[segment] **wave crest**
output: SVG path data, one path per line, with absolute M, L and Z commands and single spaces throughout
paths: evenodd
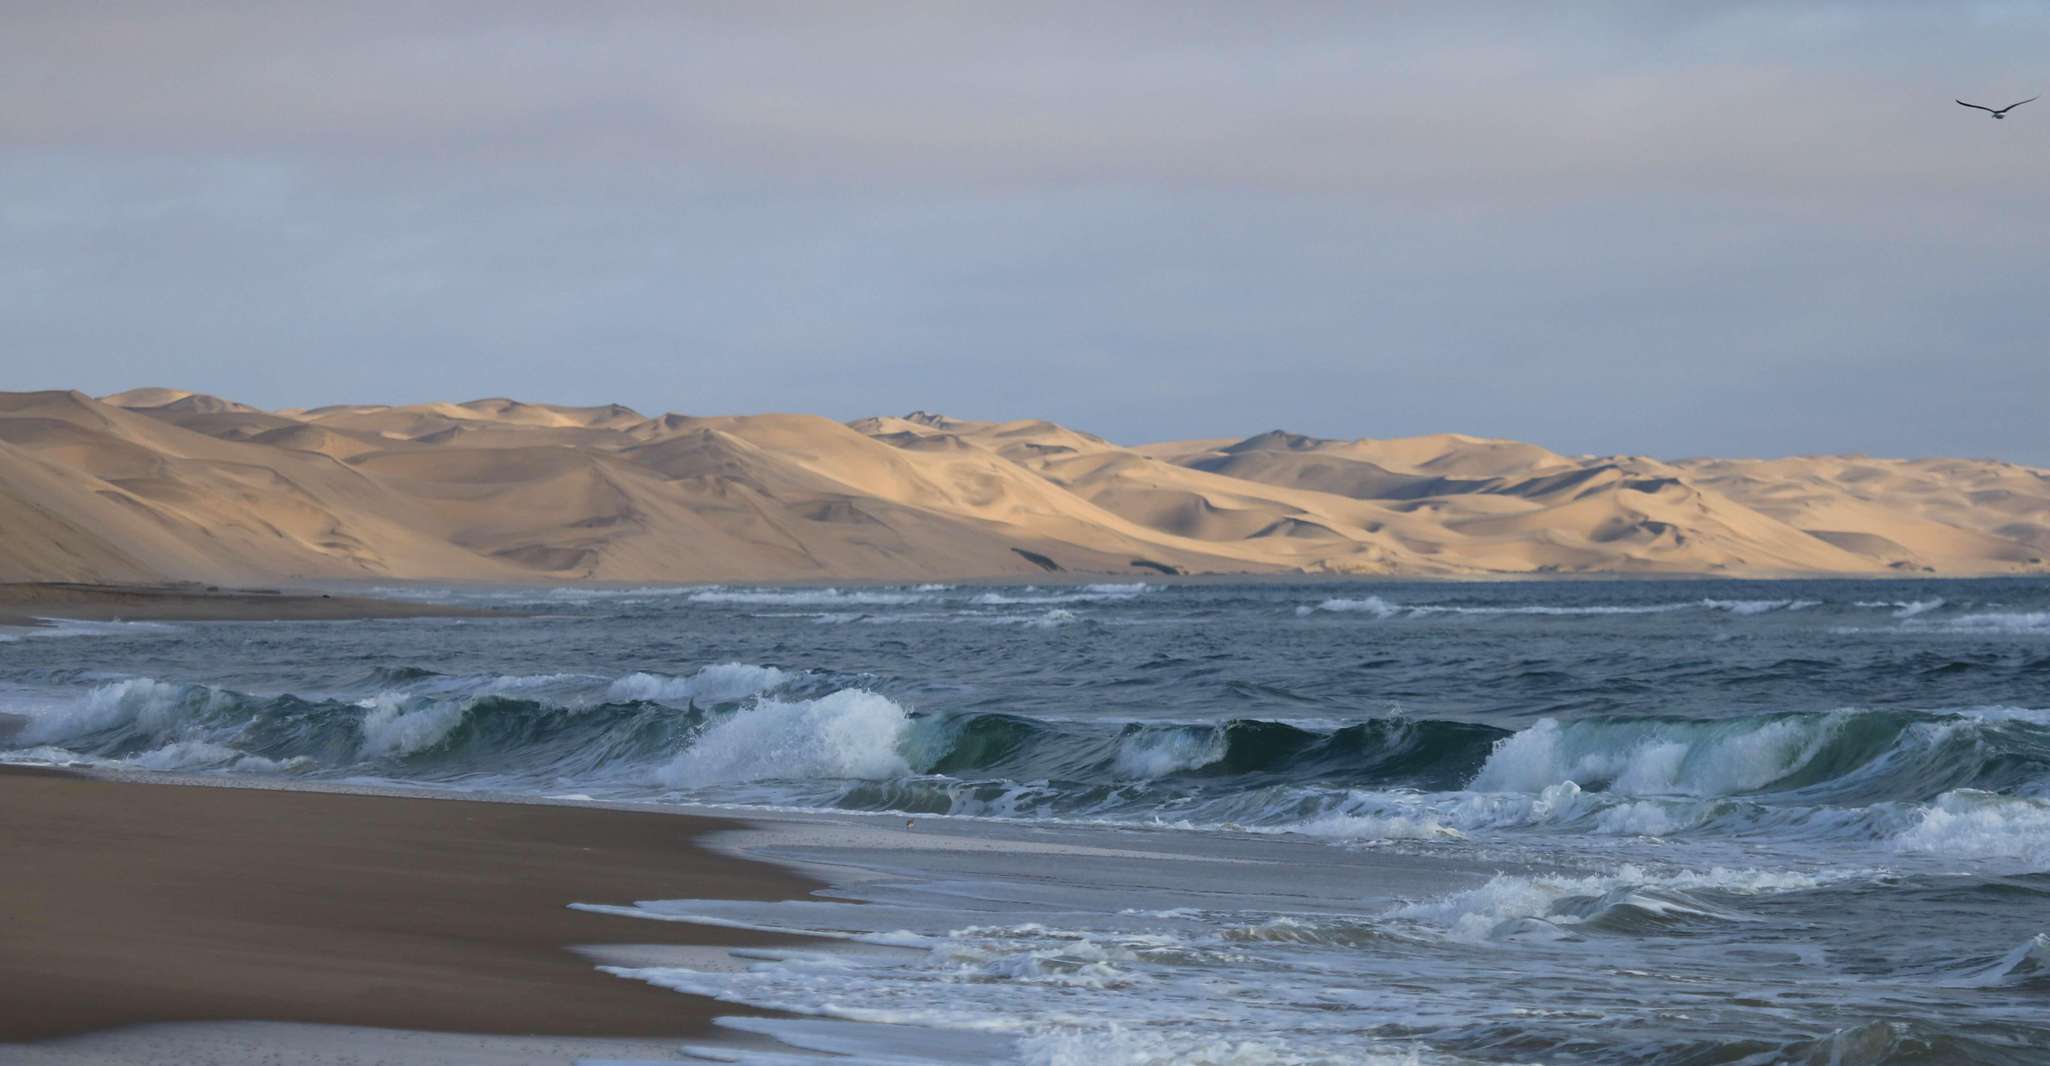
M 912 722 L 903 708 L 887 698 L 862 689 L 844 689 L 815 700 L 788 702 L 766 699 L 707 726 L 694 742 L 659 772 L 658 779 L 676 788 L 778 779 L 883 779 L 908 775 L 912 770 L 900 749 Z

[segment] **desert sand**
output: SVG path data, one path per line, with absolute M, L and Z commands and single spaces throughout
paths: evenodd
M 795 941 L 742 930 L 645 921 L 569 909 L 571 902 L 628 903 L 637 898 L 790 898 L 818 887 L 780 869 L 704 852 L 692 838 L 728 824 L 684 815 L 478 801 L 122 782 L 19 767 L 0 767 L 0 803 L 11 814 L 0 827 L 0 913 L 0 1057 L 9 1060 L 8 1045 L 132 1025 L 232 1020 L 312 1023 L 477 1034 L 676 1038 L 706 1035 L 714 1017 L 747 1011 L 601 973 L 575 946 L 605 944 L 761 945 Z
M 1989 459 L 1889 459 L 1828 455 L 1765 460 L 1562 455 L 1533 444 L 1452 434 L 1384 440 L 1328 440 L 1288 433 L 1127 446 L 1047 421 L 982 422 L 922 413 L 842 422 L 801 414 L 703 417 L 491 399 L 401 406 L 349 405 L 275 411 L 176 389 L 144 388 L 96 399 L 77 392 L 0 393 L 0 581 L 256 583 L 428 579 L 493 582 L 914 580 L 1112 574 L 1342 574 L 1443 577 L 1587 574 L 1816 575 L 1992 575 L 2050 571 L 2050 471 Z

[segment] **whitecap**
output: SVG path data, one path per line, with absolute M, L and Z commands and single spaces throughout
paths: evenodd
M 195 709 L 188 705 L 194 701 L 205 703 L 221 697 L 215 690 L 140 677 L 127 679 L 94 687 L 81 698 L 36 715 L 23 730 L 22 739 L 34 742 L 58 741 L 130 724 L 152 733 L 164 732 L 181 722 Z
M 854 590 L 846 592 L 836 588 L 802 588 L 798 589 L 754 589 L 740 590 L 710 589 L 691 592 L 687 598 L 693 603 L 751 605 L 861 605 L 892 606 L 927 602 L 934 598 L 932 594 L 915 592 Z
M 1368 596 L 1363 598 L 1328 598 L 1312 607 L 1305 606 L 1297 609 L 1297 614 L 1310 614 L 1313 610 L 1338 613 L 1359 612 L 1370 614 L 1383 619 L 1391 618 L 1400 613 L 1403 608 L 1377 596 Z
M 1726 920 L 1742 920 L 1743 916 L 1669 893 L 1708 890 L 1739 894 L 1769 894 L 1810 890 L 1840 876 L 1859 876 L 1857 871 L 1827 877 L 1794 871 L 1716 867 L 1704 870 L 1655 871 L 1634 863 L 1624 863 L 1612 874 L 1581 876 L 1562 874 L 1495 874 L 1487 883 L 1439 898 L 1398 905 L 1388 916 L 1434 928 L 1449 938 L 1475 944 L 1533 932 L 1548 934 L 1560 927 L 1578 924 L 1619 902 L 1662 913 L 1682 912 Z M 1578 899 L 1595 900 L 1598 905 L 1576 911 L 1563 905 Z M 1534 929 L 1520 925 L 1522 919 L 1541 923 Z M 1669 894 L 1647 896 L 1646 889 Z
M 678 787 L 783 779 L 886 779 L 910 774 L 910 767 L 900 749 L 912 722 L 902 707 L 885 697 L 863 689 L 843 689 L 817 699 L 786 702 L 765 698 L 708 726 L 656 776 L 663 783 Z
M 358 703 L 368 711 L 360 722 L 362 737 L 361 754 L 366 757 L 414 754 L 439 744 L 463 721 L 468 709 L 467 703 L 411 700 L 397 693 L 382 693 Z
M 1481 792 L 1537 792 L 1562 782 L 1606 786 L 1611 793 L 1636 796 L 1653 795 L 1725 796 L 1758 789 L 1784 777 L 1809 760 L 1833 736 L 1842 718 L 1834 714 L 1814 717 L 1716 722 L 1607 722 L 1592 720 L 1564 725 L 1549 717 L 1498 742 L 1469 787 Z
M 634 700 L 676 702 L 703 700 L 710 702 L 728 702 L 771 691 L 788 683 L 794 675 L 779 668 L 733 662 L 705 666 L 687 677 L 641 672 L 626 675 L 612 682 L 606 690 L 606 699 L 615 701 Z
M 1899 851 L 1943 859 L 1956 859 L 1979 863 L 2011 864 L 2030 872 L 2050 870 L 2050 801 L 2010 796 L 1970 789 L 1959 789 L 1943 793 L 1921 811 L 1916 821 L 1893 836 L 1890 844 Z
M 1115 773 L 1122 779 L 1150 779 L 1176 772 L 1195 769 L 1216 762 L 1226 754 L 1227 736 L 1221 729 L 1199 727 L 1180 729 L 1154 729 L 1131 732 L 1120 739 L 1114 758 Z

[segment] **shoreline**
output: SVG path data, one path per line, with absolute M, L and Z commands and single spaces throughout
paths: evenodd
M 1706 583 L 1977 581 L 2040 576 L 2034 572 L 1945 575 L 1920 573 L 1741 576 L 1695 573 L 1533 573 L 1412 575 L 1254 572 L 1165 575 L 1073 571 L 1036 577 L 880 578 L 728 579 L 717 581 L 588 581 L 554 584 L 393 579 L 371 586 L 353 582 L 298 589 L 238 588 L 182 583 L 140 585 L 75 582 L 0 582 L 0 641 L 9 629 L 34 632 L 62 622 L 342 621 L 408 619 L 508 619 L 534 617 L 528 609 L 407 599 L 375 591 L 399 587 L 445 591 L 456 595 L 519 590 L 549 591 L 565 589 L 602 593 L 647 588 L 667 589 L 741 586 L 771 588 L 891 588 L 918 583 L 998 587 L 1017 586 L 1076 587 L 1094 584 L 1146 584 L 1160 587 L 1458 585 L 1491 584 L 1600 584 L 1634 582 Z
M 524 616 L 524 612 L 302 590 L 266 588 L 233 588 L 185 583 L 143 585 L 72 582 L 0 582 L 0 627 L 38 628 L 51 618 L 85 621 L 280 621 L 418 618 L 499 618 Z
M 0 766 L 0 804 L 11 813 L 0 827 L 0 912 L 16 917 L 0 926 L 0 1049 L 60 1048 L 66 1039 L 170 1023 L 283 1023 L 498 1037 L 691 1040 L 713 1035 L 715 1017 L 761 1012 L 606 975 L 579 948 L 660 945 L 722 948 L 803 943 L 796 937 L 595 914 L 568 905 L 664 898 L 786 899 L 803 897 L 821 886 L 790 870 L 708 851 L 697 838 L 742 824 L 694 815 L 473 799 L 130 780 L 37 767 Z
M 560 590 L 625 593 L 640 589 L 824 588 L 891 589 L 929 584 L 962 587 L 1080 587 L 1089 585 L 1140 584 L 1163 587 L 1386 585 L 1489 585 L 1652 583 L 1717 583 L 1772 584 L 1789 582 L 1858 583 L 1970 582 L 2044 578 L 2050 570 L 1945 574 L 1892 572 L 1868 574 L 1822 573 L 1788 573 L 1740 575 L 1699 572 L 1648 573 L 1607 571 L 1543 573 L 1513 572 L 1462 574 L 1362 574 L 1279 572 L 1210 572 L 1167 575 L 1155 573 L 1072 570 L 1036 576 L 1020 575 L 873 577 L 742 578 L 635 580 L 589 580 L 566 582 L 483 582 L 406 578 L 379 582 L 374 586 L 358 583 L 323 583 L 323 588 L 364 590 L 359 598 L 382 602 L 421 603 L 425 601 L 385 600 L 368 590 L 406 588 L 475 594 L 521 590 L 543 592 Z M 522 611 L 482 611 L 491 617 L 522 617 Z

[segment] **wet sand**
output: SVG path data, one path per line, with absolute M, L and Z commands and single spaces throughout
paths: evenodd
M 261 1021 L 525 1036 L 693 1038 L 707 1034 L 713 1017 L 747 1011 L 599 973 L 572 945 L 619 944 L 758 945 L 793 941 L 747 931 L 638 920 L 570 910 L 571 902 L 623 903 L 654 898 L 789 898 L 818 887 L 781 869 L 708 853 L 692 839 L 728 823 L 681 815 L 475 801 L 123 782 L 30 768 L 0 769 L 0 1045 L 161 1022 Z

